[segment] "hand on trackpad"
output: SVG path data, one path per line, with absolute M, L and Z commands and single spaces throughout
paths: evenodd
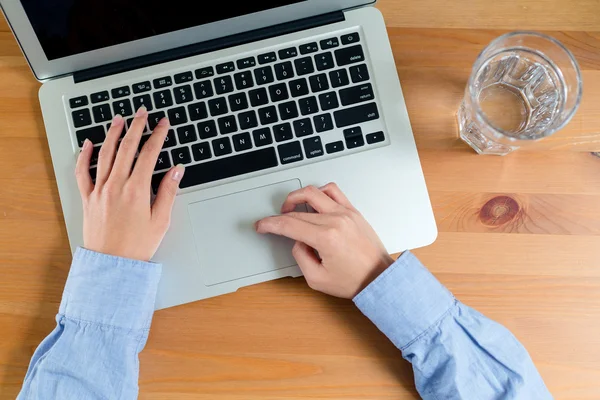
M 301 182 L 296 179 L 190 204 L 188 208 L 193 229 L 198 258 L 203 271 L 204 284 L 209 286 L 287 267 L 297 265 L 291 254 L 294 242 L 285 238 L 271 235 L 267 236 L 260 235 L 255 232 L 254 223 L 264 217 L 279 214 L 281 206 L 290 192 L 301 188 Z

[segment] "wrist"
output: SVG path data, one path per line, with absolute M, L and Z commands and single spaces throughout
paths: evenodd
M 368 286 L 376 279 L 396 261 L 387 253 L 383 253 L 380 258 L 376 261 L 374 265 L 369 271 L 369 272 L 362 282 L 354 296 L 361 292 Z

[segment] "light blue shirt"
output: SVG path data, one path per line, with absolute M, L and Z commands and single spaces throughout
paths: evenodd
M 412 363 L 417 389 L 423 398 L 428 400 L 457 399 L 510 399 L 543 400 L 552 398 L 526 350 L 507 329 L 457 301 L 447 289 L 432 276 L 410 252 L 406 252 L 353 300 L 357 306 L 402 352 L 404 358 Z M 18 399 L 100 399 L 105 400 L 136 399 L 138 394 L 139 354 L 147 341 L 161 269 L 159 264 L 131 260 L 78 249 L 75 254 L 56 320 L 58 325 L 42 342 L 34 353 Z

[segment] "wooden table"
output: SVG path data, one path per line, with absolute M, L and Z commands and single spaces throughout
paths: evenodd
M 559 0 L 468 0 L 449 2 L 438 0 L 381 0 L 379 6 L 386 18 L 400 76 L 440 232 L 436 244 L 415 252 L 458 298 L 508 327 L 526 346 L 556 399 L 600 399 L 600 157 L 591 153 L 600 151 L 600 3 L 596 0 L 563 1 Z M 348 302 L 311 292 L 301 279 L 285 279 L 239 290 L 234 294 L 157 312 L 146 349 L 141 356 L 140 398 L 145 399 L 410 399 L 417 398 L 410 367 L 391 344 Z M 36 345 L 51 331 L 71 259 L 37 96 L 38 87 L 4 21 L 0 27 L 0 398 L 15 398 Z M 583 70 L 585 85 L 583 104 L 568 128 L 548 140 L 506 157 L 477 156 L 457 139 L 455 115 L 472 64 L 479 51 L 493 38 L 516 27 L 546 31 L 564 42 L 576 55 Z M 505 200 L 501 200 L 491 219 L 483 207 L 488 201 L 505 196 L 515 201 L 519 210 L 513 218 L 503 217 Z

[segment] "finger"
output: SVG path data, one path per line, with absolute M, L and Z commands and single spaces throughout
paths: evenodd
M 302 242 L 297 241 L 292 250 L 292 254 L 299 266 L 308 282 L 313 282 L 319 279 L 319 275 L 323 273 L 321 262 L 315 253 L 314 249 Z
M 147 116 L 147 109 L 142 105 L 137 111 L 129 129 L 121 143 L 117 153 L 113 168 L 111 173 L 111 177 L 120 180 L 125 180 L 130 176 L 134 159 L 137 152 L 140 140 L 146 126 Z
M 295 191 L 289 194 L 281 208 L 282 213 L 293 212 L 297 205 L 304 204 L 308 204 L 319 213 L 331 212 L 335 210 L 338 204 L 320 190 L 313 186 L 309 186 Z
M 160 184 L 152 209 L 152 214 L 153 220 L 165 222 L 170 221 L 171 212 L 176 196 L 179 185 L 185 171 L 183 165 L 179 164 L 172 168 L 163 178 Z
M 82 150 L 78 156 L 75 171 L 76 179 L 82 199 L 85 201 L 93 190 L 94 186 L 89 172 L 91 155 L 93 150 L 93 146 L 90 140 L 86 139 L 84 142 Z
M 111 123 L 111 126 L 107 133 L 106 138 L 99 152 L 98 161 L 96 184 L 102 185 L 107 181 L 112 169 L 114 163 L 117 145 L 123 129 L 124 123 L 124 119 L 119 115 L 115 115 Z
M 163 118 L 156 127 L 142 149 L 140 153 L 132 174 L 132 177 L 141 181 L 149 185 L 151 180 L 154 169 L 159 155 L 165 142 L 165 139 L 168 133 L 169 127 L 169 122 L 167 118 Z
M 354 206 L 352 204 L 346 196 L 340 189 L 337 184 L 333 183 L 328 183 L 328 184 L 319 188 L 320 190 L 334 200 L 334 201 L 343 206 L 350 209 L 355 210 Z
M 331 220 L 331 216 L 327 214 L 312 213 L 302 212 L 291 212 L 284 215 L 298 219 L 316 225 L 322 226 L 326 225 Z
M 259 233 L 264 234 L 268 233 L 286 237 L 294 240 L 303 242 L 314 248 L 318 248 L 316 238 L 321 227 L 302 220 L 285 215 L 264 218 L 256 223 L 256 231 Z

